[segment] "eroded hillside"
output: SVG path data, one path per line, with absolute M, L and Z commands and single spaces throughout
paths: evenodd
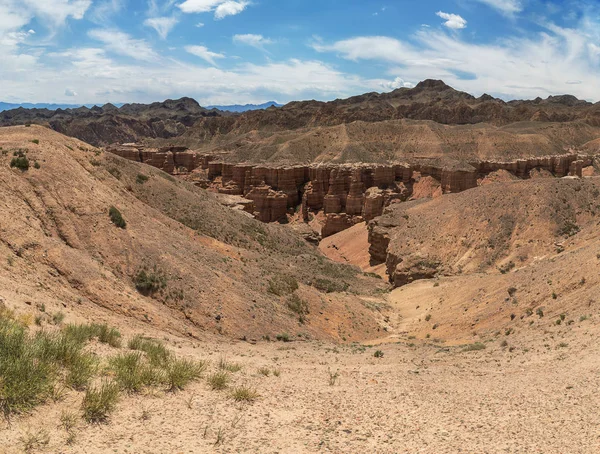
M 217 332 L 230 337 L 254 339 L 286 333 L 322 338 L 345 338 L 374 337 L 379 329 L 379 314 L 372 304 L 366 305 L 361 296 L 374 296 L 386 287 L 382 282 L 363 275 L 358 269 L 330 262 L 290 230 L 282 226 L 262 224 L 243 213 L 224 207 L 211 195 L 192 185 L 178 181 L 156 169 L 127 161 L 40 126 L 0 129 L 2 156 L 0 187 L 2 192 L 1 245 L 5 263 L 0 269 L 4 300 L 37 305 L 39 301 L 75 313 L 116 314 L 171 331 L 198 336 L 208 332 Z M 121 229 L 112 222 L 108 212 L 115 207 L 127 224 Z M 10 167 L 11 160 L 28 159 L 28 171 Z

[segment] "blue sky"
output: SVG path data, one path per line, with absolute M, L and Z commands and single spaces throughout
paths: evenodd
M 371 91 L 386 91 L 405 86 L 409 88 L 425 78 L 442 79 L 454 87 L 478 95 L 485 92 L 508 99 L 568 93 L 594 101 L 600 100 L 600 6 L 597 0 L 297 0 L 0 0 L 0 100 L 8 102 L 58 102 L 63 103 L 148 102 L 184 96 L 195 97 L 202 105 L 260 103 L 270 100 L 281 102 L 302 99 L 330 100 Z

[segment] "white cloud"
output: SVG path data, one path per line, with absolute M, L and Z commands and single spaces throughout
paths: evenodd
M 381 83 L 381 87 L 386 90 L 392 89 L 393 90 L 401 88 L 412 88 L 415 86 L 413 83 L 407 82 L 403 79 L 401 77 L 397 77 L 392 81 L 388 81 Z
M 237 34 L 232 37 L 234 43 L 249 45 L 256 48 L 260 49 L 264 49 L 265 45 L 273 44 L 274 42 L 272 39 L 265 38 L 261 35 L 255 34 Z
M 435 14 L 439 17 L 445 20 L 444 25 L 445 26 L 451 29 L 457 30 L 458 29 L 464 29 L 467 25 L 467 21 L 459 15 L 455 14 L 446 13 L 441 11 L 439 11 Z
M 410 42 L 379 36 L 352 38 L 328 44 L 320 42 L 312 45 L 318 52 L 333 52 L 348 60 L 381 62 L 388 65 L 387 74 L 413 82 L 429 78 L 442 79 L 456 88 L 476 94 L 491 93 L 508 98 L 526 98 L 545 97 L 552 94 L 571 93 L 581 98 L 598 100 L 599 96 L 596 89 L 600 84 L 600 41 L 599 24 L 587 17 L 576 28 L 568 29 L 551 24 L 542 24 L 546 29 L 542 32 L 527 38 L 520 35 L 490 44 L 480 44 L 461 40 L 458 36 L 427 28 L 419 30 Z
M 167 38 L 168 35 L 173 28 L 179 21 L 174 17 L 152 17 L 154 18 L 149 18 L 144 21 L 144 25 L 148 26 L 154 29 L 163 40 Z
M 107 49 L 117 54 L 139 60 L 148 62 L 157 60 L 158 56 L 146 41 L 132 38 L 130 35 L 115 29 L 93 29 L 88 32 L 89 37 L 104 43 Z
M 237 15 L 246 9 L 250 2 L 245 0 L 240 0 L 236 1 L 232 0 L 185 0 L 184 2 L 178 5 L 182 12 L 187 13 L 205 13 L 214 11 L 214 15 L 215 19 L 219 20 L 231 15 Z
M 77 96 L 77 93 L 71 89 L 67 88 L 64 93 L 65 95 L 66 96 L 73 97 Z
M 213 52 L 204 46 L 196 45 L 191 46 L 186 46 L 185 49 L 187 52 L 197 56 L 201 58 L 210 64 L 214 66 L 218 66 L 215 60 L 217 59 L 221 59 L 225 58 L 225 55 L 218 53 Z
M 105 23 L 109 21 L 114 15 L 118 13 L 123 9 L 125 0 L 104 0 L 95 4 L 91 12 L 91 16 L 93 20 L 97 23 Z
M 204 27 L 205 24 L 201 22 L 197 23 L 195 26 L 198 28 L 200 28 Z
M 497 10 L 506 15 L 512 15 L 521 12 L 523 9 L 523 5 L 521 0 L 474 0 L 483 3 Z
M 215 13 L 215 19 L 222 19 L 227 16 L 236 15 L 244 11 L 249 4 L 249 2 L 245 1 L 233 1 L 229 0 L 221 4 L 216 8 Z

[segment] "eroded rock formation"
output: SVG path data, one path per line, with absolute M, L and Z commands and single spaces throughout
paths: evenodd
M 308 221 L 312 213 L 323 211 L 325 215 L 322 231 L 323 238 L 363 221 L 369 221 L 383 214 L 384 209 L 392 204 L 410 200 L 436 197 L 446 193 L 461 192 L 498 179 L 498 175 L 504 175 L 499 180 L 526 179 L 543 175 L 558 177 L 571 176 L 581 177 L 584 169 L 593 165 L 593 157 L 571 153 L 557 156 L 539 157 L 504 162 L 498 161 L 476 161 L 465 164 L 441 164 L 434 162 L 375 164 L 319 164 L 288 166 L 237 164 L 220 160 L 214 156 L 174 147 L 148 149 L 134 144 L 110 146 L 106 150 L 128 159 L 152 165 L 172 174 L 205 172 L 207 189 L 223 194 L 242 196 L 254 203 L 255 216 L 263 222 L 273 222 L 285 220 L 287 215 L 300 207 L 302 220 Z M 385 241 L 378 239 L 377 233 L 373 232 L 373 257 L 380 257 Z

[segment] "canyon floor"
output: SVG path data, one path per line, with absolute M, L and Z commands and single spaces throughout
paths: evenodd
M 425 253 L 439 264 L 439 273 L 394 289 L 386 281 L 386 263 L 370 267 L 368 226 L 363 223 L 323 240 L 318 248 L 308 244 L 288 226 L 261 223 L 239 211 L 222 206 L 213 195 L 148 166 L 119 158 L 79 141 L 38 126 L 0 128 L 0 323 L 7 312 L 29 333 L 58 333 L 70 324 L 105 323 L 121 331 L 121 347 L 91 341 L 85 348 L 100 363 L 98 374 L 82 389 L 60 387 L 33 408 L 1 420 L 0 452 L 97 453 L 278 453 L 594 453 L 599 451 L 600 317 L 598 296 L 600 248 L 596 199 L 600 177 L 528 180 L 497 184 L 431 199 L 398 204 L 389 214 L 396 223 L 388 222 L 391 253 L 406 258 Z M 114 411 L 101 423 L 87 423 L 80 413 L 88 387 L 116 377 L 108 365 L 109 358 L 129 352 L 128 343 L 136 334 L 160 340 L 179 357 L 207 363 L 202 376 L 175 393 L 162 386 L 148 386 L 138 392 L 122 392 Z M 142 292 L 139 280 L 141 270 L 153 276 L 159 284 L 155 292 Z M 211 378 L 221 372 L 230 380 L 219 390 L 213 389 Z M 109 217 L 110 207 L 118 208 L 127 224 L 120 227 Z M 11 161 L 27 156 L 31 165 L 26 171 L 11 167 Z M 257 394 L 237 402 L 233 393 L 242 388 Z M 0 405 L 4 404 L 4 381 L 0 381 Z M 65 429 L 67 414 L 75 416 Z
M 228 397 L 228 391 L 213 391 L 203 382 L 195 383 L 180 393 L 157 392 L 124 397 L 106 425 L 77 424 L 75 444 L 66 445 L 67 433 L 60 426 L 61 410 L 78 408 L 82 393 L 68 392 L 63 401 L 42 406 L 30 416 L 4 423 L 0 435 L 0 445 L 6 453 L 22 452 L 23 440 L 43 429 L 49 436 L 49 442 L 34 451 L 72 453 L 144 453 L 251 452 L 262 453 L 295 452 L 451 453 L 462 452 L 501 453 L 592 453 L 600 450 L 598 405 L 599 367 L 596 316 L 561 330 L 549 323 L 545 335 L 500 336 L 483 340 L 487 349 L 469 351 L 465 346 L 448 346 L 441 340 L 414 343 L 408 339 L 371 347 L 314 342 L 262 343 L 256 344 L 208 340 L 200 342 L 171 338 L 169 344 L 182 355 L 210 360 L 214 368 L 221 357 L 242 366 L 241 370 L 232 374 L 234 383 L 250 384 L 261 396 L 252 404 L 238 404 Z M 277 370 L 280 376 L 265 376 L 259 369 Z M 373 357 L 376 350 L 383 352 L 383 357 Z

